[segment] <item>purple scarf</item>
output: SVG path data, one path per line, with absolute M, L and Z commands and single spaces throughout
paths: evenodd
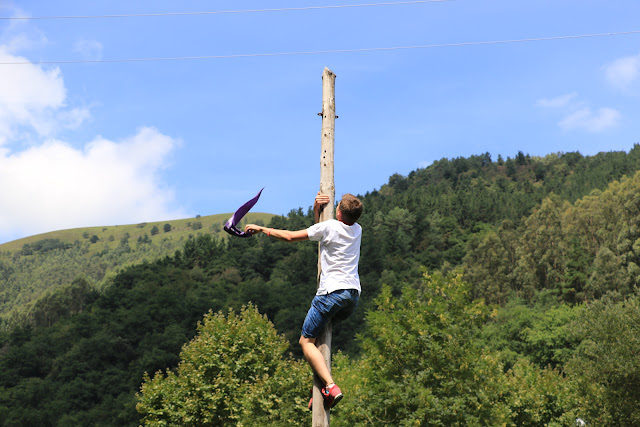
M 256 196 L 247 202 L 238 209 L 229 219 L 225 224 L 223 228 L 228 233 L 235 236 L 240 237 L 251 237 L 251 235 L 244 232 L 235 227 L 248 212 L 257 202 L 264 188 L 256 195 Z

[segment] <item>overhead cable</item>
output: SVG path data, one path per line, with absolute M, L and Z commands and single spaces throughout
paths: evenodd
M 56 64 L 102 63 L 133 62 L 160 61 L 192 60 L 203 59 L 219 59 L 284 56 L 341 53 L 347 53 L 420 49 L 448 47 L 474 46 L 485 45 L 519 43 L 574 39 L 640 34 L 640 30 L 615 32 L 592 34 L 559 36 L 532 38 L 504 40 L 454 43 L 408 46 L 386 47 L 330 50 L 310 51 L 267 53 L 241 54 L 221 55 L 193 56 L 149 58 L 109 59 L 83 60 L 66 60 L 7 62 L 0 62 L 0 65 Z
M 434 3 L 450 1 L 453 0 L 416 0 L 414 1 L 407 1 L 361 4 L 335 5 L 318 6 L 279 8 L 244 10 L 211 11 L 199 12 L 181 12 L 159 13 L 123 14 L 101 15 L 58 16 L 46 16 L 30 17 L 26 16 L 12 17 L 0 17 L 0 20 L 36 20 L 59 19 L 84 19 L 107 18 L 153 17 L 172 16 L 201 15 L 227 14 L 236 13 L 273 12 L 327 9 L 363 7 L 401 5 L 425 3 Z

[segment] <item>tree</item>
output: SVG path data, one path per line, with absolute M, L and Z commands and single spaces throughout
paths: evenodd
M 288 345 L 266 318 L 258 313 L 255 307 L 250 305 L 242 308 L 238 315 L 231 310 L 226 317 L 222 312 L 207 314 L 199 325 L 197 336 L 181 350 L 179 365 L 175 371 L 157 372 L 153 378 L 146 374 L 138 398 L 137 410 L 143 415 L 143 423 L 150 425 L 210 426 L 234 424 L 246 425 L 301 424 L 306 418 L 304 389 L 311 384 L 310 372 L 301 363 L 283 359 L 283 354 Z
M 411 426 L 472 425 L 499 425 L 506 421 L 506 410 L 497 399 L 501 367 L 495 358 L 483 352 L 478 339 L 479 328 L 489 313 L 483 303 L 469 301 L 469 284 L 462 282 L 460 275 L 425 274 L 422 284 L 415 286 L 404 286 L 400 298 L 394 298 L 389 287 L 385 286 L 376 300 L 377 310 L 369 312 L 367 316 L 368 330 L 362 339 L 363 357 L 345 383 L 345 389 L 350 391 L 349 398 L 336 409 L 336 424 L 350 426 L 363 424 Z M 335 377 L 342 377 L 339 371 Z
M 379 236 L 384 245 L 381 249 L 388 254 L 390 253 L 404 255 L 408 253 L 410 249 L 411 238 L 413 234 L 413 228 L 415 220 L 414 216 L 406 209 L 395 207 L 385 216 L 382 216 L 382 214 L 376 215 L 376 221 L 373 232 Z
M 170 223 L 166 223 L 166 225 L 165 223 L 163 229 L 165 233 L 170 232 L 172 229 L 172 227 Z
M 620 259 L 608 247 L 603 246 L 598 252 L 593 262 L 593 271 L 586 285 L 587 293 L 592 297 L 599 298 L 608 293 L 612 292 L 618 295 L 626 295 L 628 290 L 624 284 L 624 277 Z
M 507 176 L 515 180 L 517 171 L 515 161 L 512 159 L 508 158 L 506 162 L 506 168 Z
M 542 369 L 523 359 L 505 374 L 503 385 L 502 398 L 508 407 L 510 422 L 505 425 L 514 426 L 552 426 L 556 427 L 576 425 L 578 410 L 578 400 L 571 382 L 556 370 L 548 369 Z
M 464 261 L 466 279 L 473 284 L 473 296 L 477 298 L 483 298 L 487 303 L 503 305 L 507 300 L 510 293 L 510 280 L 511 266 L 509 262 L 511 257 L 508 250 L 497 233 L 492 231 L 472 241 L 469 246 Z
M 152 236 L 153 236 L 159 233 L 159 228 L 156 226 L 158 225 L 154 225 L 151 230 L 150 232 Z
M 562 279 L 561 299 L 566 302 L 572 304 L 578 303 L 586 299 L 585 289 L 588 277 L 587 272 L 589 270 L 591 259 L 585 249 L 581 244 L 580 240 L 575 236 L 570 236 L 568 243 L 569 248 L 564 268 L 564 275 Z
M 586 420 L 593 425 L 618 425 L 635 426 L 640 425 L 640 345 L 640 293 L 636 293 L 622 302 L 617 303 L 610 300 L 598 300 L 586 308 L 581 318 L 577 319 L 572 328 L 572 333 L 582 341 L 573 357 L 567 364 L 568 377 L 577 383 L 579 392 L 590 405 L 585 406 Z
M 558 196 L 553 194 L 542 202 L 541 206 L 525 221 L 524 231 L 520 239 L 517 255 L 518 259 L 515 271 L 516 279 L 523 285 L 525 297 L 531 298 L 536 290 L 547 289 L 557 289 L 562 279 L 566 247 L 566 239 L 563 226 L 563 214 L 569 206 L 568 202 L 564 201 Z

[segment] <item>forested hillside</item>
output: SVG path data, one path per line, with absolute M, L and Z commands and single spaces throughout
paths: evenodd
M 335 369 L 347 393 L 331 420 L 337 425 L 566 425 L 581 416 L 594 425 L 640 425 L 640 345 L 636 337 L 640 330 L 639 297 L 636 291 L 640 261 L 640 145 L 630 150 L 585 157 L 577 153 L 552 154 L 540 159 L 519 152 L 514 158 L 492 159 L 488 153 L 468 158 L 445 159 L 405 176 L 395 175 L 379 189 L 361 196 L 366 210 L 359 222 L 364 229 L 360 269 L 363 291 L 360 309 L 334 333 Z M 193 425 L 307 425 L 305 408 L 309 378 L 295 343 L 316 282 L 317 248 L 312 242 L 285 244 L 260 235 L 250 239 L 218 239 L 206 233 L 186 240 L 182 249 L 163 258 L 126 267 L 100 289 L 91 277 L 72 278 L 31 305 L 28 322 L 8 325 L 0 334 L 0 420 L 7 425 L 137 425 L 141 422 Z M 269 227 L 299 229 L 311 225 L 311 212 L 300 208 L 283 217 L 273 217 Z M 262 393 L 278 390 L 283 383 L 289 386 L 273 400 Z M 243 349 L 232 362 L 224 360 L 239 347 Z M 50 252 L 63 254 L 71 248 L 56 247 Z M 270 355 L 257 351 L 262 344 L 271 349 Z M 13 268 L 4 260 L 0 270 Z
M 39 322 L 33 315 L 52 298 L 52 293 L 80 277 L 90 281 L 95 288 L 100 289 L 122 268 L 174 254 L 176 250 L 182 249 L 187 240 L 203 234 L 209 234 L 222 238 L 226 236 L 221 228 L 230 214 L 220 214 L 188 219 L 115 226 L 94 227 L 57 231 L 29 237 L 0 245 L 0 324 Z M 245 220 L 266 222 L 274 215 L 255 213 L 250 213 Z

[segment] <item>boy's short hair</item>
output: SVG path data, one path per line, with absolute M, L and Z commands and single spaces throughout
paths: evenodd
M 358 198 L 351 194 L 347 193 L 343 195 L 338 207 L 340 211 L 345 222 L 354 223 L 358 220 L 362 213 L 363 207 L 362 202 Z

